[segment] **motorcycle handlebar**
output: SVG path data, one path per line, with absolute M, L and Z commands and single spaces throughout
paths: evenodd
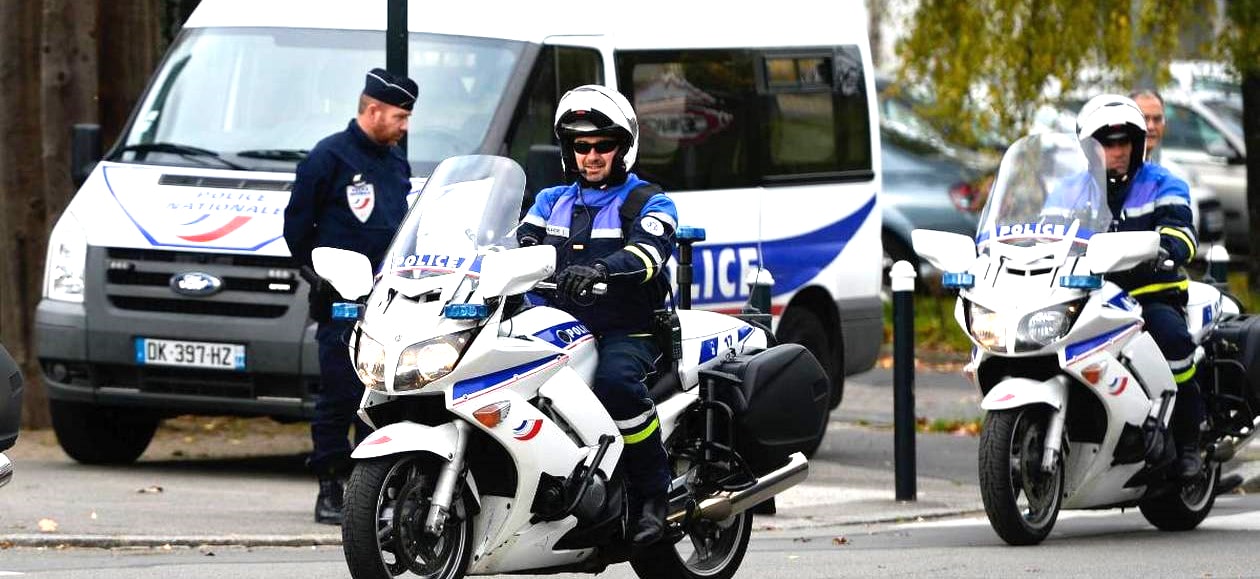
M 590 292 L 592 295 L 605 295 L 607 292 L 607 283 L 599 282 L 592 285 Z M 539 282 L 536 287 L 537 289 L 544 290 L 550 290 L 554 291 L 557 290 L 557 284 L 553 282 Z

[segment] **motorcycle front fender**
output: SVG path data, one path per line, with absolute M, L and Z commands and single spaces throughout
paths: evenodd
M 986 410 L 1002 410 L 1038 404 L 1046 404 L 1057 410 L 1062 409 L 1067 395 L 1067 382 L 1061 375 L 1042 382 L 1026 378 L 1008 378 L 1000 382 L 987 393 L 981 403 L 981 407 Z
M 454 422 L 435 427 L 404 421 L 390 424 L 371 433 L 353 451 L 351 457 L 356 460 L 367 459 L 396 454 L 414 452 L 428 452 L 446 461 L 450 461 L 457 450 L 458 433 Z

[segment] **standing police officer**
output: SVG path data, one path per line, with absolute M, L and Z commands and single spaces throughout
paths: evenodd
M 298 166 L 291 197 L 285 212 L 284 237 L 294 258 L 312 283 L 310 290 L 310 316 L 319 323 L 317 334 L 321 383 L 311 427 L 313 451 L 308 462 L 319 478 L 319 492 L 315 509 L 315 521 L 326 524 L 342 523 L 343 479 L 349 472 L 351 447 L 348 439 L 351 423 L 356 422 L 356 441 L 366 436 L 366 426 L 356 419 L 356 410 L 364 389 L 350 361 L 346 338 L 352 326 L 351 322 L 330 320 L 330 308 L 335 293 L 329 284 L 313 274 L 310 253 L 314 247 L 334 247 L 358 252 L 368 257 L 375 271 L 379 271 L 387 246 L 406 213 L 411 171 L 405 155 L 397 144 L 405 135 L 418 92 L 416 82 L 378 68 L 367 73 L 356 116 L 345 130 L 322 139 Z
M 628 172 L 635 162 L 638 146 L 638 124 L 632 107 L 622 95 L 603 86 L 587 85 L 571 90 L 560 99 L 554 125 L 567 175 L 578 177 L 576 183 L 541 190 L 517 232 L 521 246 L 543 243 L 557 247 L 557 307 L 571 313 L 598 337 L 599 359 L 592 389 L 614 420 L 625 442 L 624 463 L 632 507 L 632 540 L 641 545 L 653 543 L 663 534 L 670 474 L 655 409 L 644 382 L 660 354 L 652 335 L 654 312 L 663 305 L 669 282 L 663 266 L 674 250 L 677 215 L 674 203 L 657 188 Z M 599 298 L 589 293 L 595 283 L 607 283 L 607 293 Z

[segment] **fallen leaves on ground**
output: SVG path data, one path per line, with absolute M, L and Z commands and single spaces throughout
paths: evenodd
M 40 532 L 47 533 L 51 533 L 56 532 L 59 526 L 57 522 L 48 518 L 44 518 L 39 520 L 37 524 Z
M 163 487 L 157 485 L 153 485 L 148 487 L 136 490 L 137 494 L 159 494 L 165 491 L 164 490 Z
M 847 537 L 841 536 L 837 536 L 832 539 L 833 545 L 838 546 L 844 546 L 849 544 Z

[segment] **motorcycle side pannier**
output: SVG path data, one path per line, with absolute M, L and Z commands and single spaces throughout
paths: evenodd
M 23 380 L 17 364 L 4 347 L 0 344 L 0 452 L 4 451 L 13 446 L 18 435 L 21 412 L 23 389 Z
M 730 406 L 735 416 L 736 449 L 757 473 L 761 474 L 784 464 L 791 453 L 808 451 L 826 427 L 828 412 L 829 380 L 823 368 L 808 350 L 797 344 L 783 344 L 749 356 L 741 356 L 720 365 L 717 371 L 735 377 L 740 380 L 717 379 L 715 398 Z
M 1241 315 L 1224 319 L 1214 331 L 1213 337 L 1217 372 L 1223 390 L 1236 383 L 1255 411 L 1260 413 L 1260 315 Z

